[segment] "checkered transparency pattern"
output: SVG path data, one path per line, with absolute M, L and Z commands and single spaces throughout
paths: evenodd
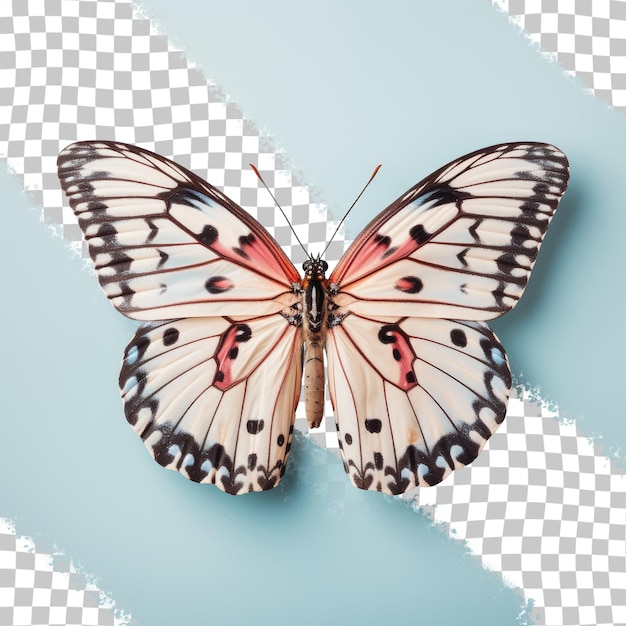
M 113 610 L 113 602 L 86 579 L 85 575 L 79 573 L 73 565 L 52 555 L 36 551 L 32 540 L 17 536 L 14 528 L 0 518 L 0 626 L 27 626 L 33 624 L 46 624 L 52 626 L 63 626 L 73 624 L 88 626 L 131 626 L 133 622 L 129 616 Z
M 490 0 L 493 4 L 509 14 L 511 21 L 524 31 L 530 40 L 538 44 L 543 53 L 557 60 L 566 72 L 580 80 L 594 95 L 621 111 L 626 113 L 626 2 L 622 0 Z
M 76 140 L 107 139 L 138 144 L 169 157 L 202 175 L 260 220 L 298 264 L 306 257 L 248 164 L 253 162 L 260 170 L 304 242 L 324 242 L 332 231 L 323 208 L 312 203 L 309 192 L 285 166 L 285 160 L 268 137 L 262 136 L 254 124 L 245 119 L 240 109 L 186 60 L 184 54 L 170 46 L 166 37 L 156 33 L 150 21 L 134 15 L 132 5 L 126 1 L 64 0 L 17 0 L 2 2 L 0 21 L 0 153 L 23 182 L 35 204 L 43 206 L 45 222 L 59 226 L 68 241 L 81 242 L 78 223 L 63 197 L 56 174 L 56 158 L 61 148 Z M 344 245 L 340 236 L 329 252 L 337 257 Z
M 124 0 L 6 0 L 0 3 L 0 153 L 31 195 L 34 204 L 43 206 L 43 220 L 61 233 L 76 251 L 82 250 L 79 229 L 61 194 L 56 175 L 56 155 L 65 144 L 81 139 L 112 139 L 140 144 L 190 167 L 245 207 L 266 226 L 296 263 L 304 256 L 246 163 L 252 162 L 260 168 L 306 245 L 324 242 L 332 230 L 322 206 L 312 203 L 309 191 L 290 172 L 283 156 L 215 85 L 210 85 L 198 70 Z M 523 395 L 512 398 L 507 419 L 474 465 L 454 473 L 444 485 L 406 495 L 416 506 L 430 507 L 433 517 L 454 538 L 464 540 L 481 561 L 520 589 L 534 606 L 533 620 L 548 625 L 626 623 L 626 519 L 626 490 L 623 477 L 570 425 L 561 424 L 554 413 Z M 114 624 L 111 602 L 94 588 L 73 589 L 78 580 L 28 544 L 27 550 L 9 527 L 0 530 L 0 626 L 44 619 L 48 623 Z M 528 21 L 529 31 L 537 25 L 554 38 L 537 39 L 551 53 L 553 45 L 574 45 L 573 71 L 587 71 L 579 60 L 589 57 L 585 31 L 571 39 L 572 20 L 553 20 L 549 15 L 579 13 L 590 26 L 592 38 L 607 30 L 594 18 L 620 24 L 620 3 L 597 1 L 603 14 L 591 14 L 591 2 L 511 2 L 496 2 L 516 15 L 540 15 Z M 311 437 L 322 446 L 338 452 L 336 431 L 331 417 Z M 620 41 L 608 45 L 618 61 L 608 65 L 611 77 L 619 75 Z M 336 260 L 345 243 L 340 237 L 329 250 L 329 260 Z M 592 56 L 602 58 L 604 49 L 591 42 Z M 306 431 L 306 422 L 299 407 L 296 426 Z M 619 96 L 619 82 L 611 79 L 610 93 Z M 605 74 L 606 63 L 596 61 L 598 77 Z M 609 25 L 609 36 L 620 28 Z M 597 86 L 602 97 L 602 79 Z
M 417 506 L 429 508 L 434 521 L 443 524 L 450 536 L 462 539 L 487 569 L 500 572 L 509 585 L 522 589 L 526 598 L 534 604 L 530 613 L 533 623 L 552 625 L 626 624 L 626 476 L 594 450 L 593 444 L 577 432 L 575 425 L 559 422 L 558 413 L 530 398 L 527 391 L 511 397 L 506 419 L 480 456 L 470 467 L 453 473 L 449 480 L 433 488 L 418 490 L 406 496 Z

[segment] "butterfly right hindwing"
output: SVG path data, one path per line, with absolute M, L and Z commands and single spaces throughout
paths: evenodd
M 483 323 L 416 318 L 365 318 L 354 314 L 349 316 L 329 334 L 327 345 L 329 360 L 329 384 L 346 471 L 355 486 L 398 495 L 414 487 L 438 484 L 453 470 L 472 462 L 505 416 L 511 378 L 504 350 L 492 331 Z

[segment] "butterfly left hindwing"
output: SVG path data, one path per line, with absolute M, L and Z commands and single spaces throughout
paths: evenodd
M 276 485 L 284 473 L 291 444 L 294 415 L 300 393 L 301 367 L 299 329 L 271 316 L 233 319 L 222 317 L 192 318 L 142 325 L 126 349 L 119 380 L 127 419 L 161 466 L 179 471 L 188 478 L 197 482 L 213 483 L 228 493 L 234 494 L 269 489 Z

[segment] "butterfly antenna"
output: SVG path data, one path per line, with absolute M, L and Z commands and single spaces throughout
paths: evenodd
M 249 165 L 252 169 L 263 185 L 270 195 L 276 205 L 284 217 L 286 221 L 293 233 L 297 241 L 309 259 L 313 259 L 310 254 L 302 243 L 296 232 L 284 211 L 278 202 L 275 196 L 266 183 L 258 170 L 254 165 L 250 163 Z
M 328 248 L 337 234 L 347 217 L 356 204 L 372 181 L 378 172 L 382 165 L 383 164 L 378 164 L 375 168 L 369 179 L 365 185 L 351 205 L 342 218 L 336 228 L 329 240 L 321 256 L 324 256 Z

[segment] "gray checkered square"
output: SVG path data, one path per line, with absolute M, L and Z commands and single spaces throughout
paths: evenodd
M 588 625 L 626 623 L 626 477 L 605 458 L 595 452 L 592 443 L 577 432 L 574 425 L 561 422 L 557 414 L 524 393 L 511 398 L 506 420 L 489 442 L 485 450 L 472 466 L 456 472 L 440 486 L 411 493 L 414 502 L 429 509 L 434 519 L 448 527 L 450 537 L 463 538 L 485 566 L 501 572 L 505 580 L 522 589 L 527 598 L 535 602 L 532 617 L 539 624 Z

